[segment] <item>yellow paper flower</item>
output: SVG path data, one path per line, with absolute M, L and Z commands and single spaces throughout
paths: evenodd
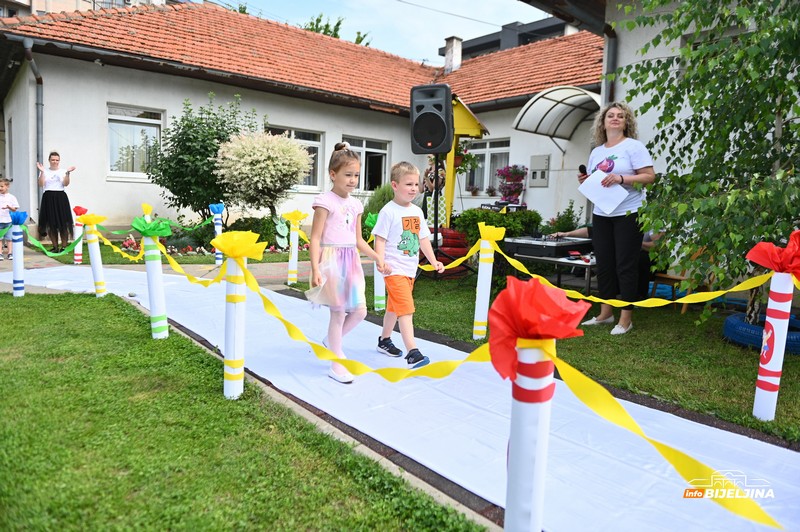
M 308 217 L 308 214 L 302 212 L 297 210 L 291 212 L 283 214 L 282 217 L 289 221 L 293 224 L 299 224 L 303 220 Z
M 211 245 L 222 252 L 228 257 L 233 258 L 241 258 L 246 257 L 255 260 L 261 260 L 267 244 L 267 242 L 257 242 L 260 235 L 251 231 L 231 231 L 222 234 L 211 241 Z
M 87 226 L 96 225 L 106 220 L 108 218 L 100 215 L 92 214 L 85 214 L 77 217 L 77 221 Z
M 506 228 L 504 227 L 487 226 L 483 221 L 478 224 L 481 237 L 481 239 L 492 241 L 497 241 L 503 239 L 505 234 Z
M 142 209 L 145 216 L 149 216 L 152 212 L 153 208 L 151 205 L 144 203 L 141 205 Z

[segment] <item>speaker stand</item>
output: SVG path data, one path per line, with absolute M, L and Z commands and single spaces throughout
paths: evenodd
M 446 253 L 439 248 L 438 240 L 439 228 L 439 199 L 440 195 L 439 176 L 439 155 L 437 152 L 434 156 L 434 186 L 432 206 L 434 211 L 433 218 L 433 237 L 432 244 L 434 255 L 438 261 L 442 257 L 447 257 L 451 262 L 457 259 Z M 472 272 L 477 274 L 476 270 L 465 261 L 461 265 Z M 444 278 L 446 274 L 441 274 L 434 270 L 433 272 L 433 278 L 437 280 L 441 277 Z

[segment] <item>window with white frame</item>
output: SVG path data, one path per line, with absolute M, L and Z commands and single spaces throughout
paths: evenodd
M 274 135 L 286 134 L 304 146 L 308 152 L 312 157 L 312 165 L 308 173 L 300 185 L 305 186 L 318 188 L 319 184 L 320 162 L 319 157 L 321 146 L 322 133 L 306 131 L 277 126 L 267 128 L 268 132 Z
M 146 180 L 146 166 L 148 162 L 149 146 L 160 146 L 163 112 L 159 111 L 118 105 L 108 104 L 108 142 L 109 178 L 128 178 L 138 180 Z
M 465 191 L 475 188 L 482 191 L 491 186 L 497 189 L 499 184 L 496 174 L 497 170 L 509 164 L 510 140 L 505 139 L 503 140 L 491 140 L 473 141 L 469 147 L 469 152 L 477 156 L 479 163 L 478 167 L 469 171 L 466 176 L 464 188 Z
M 352 137 L 343 137 L 342 140 L 350 144 L 350 149 L 358 153 L 361 160 L 361 174 L 359 188 L 363 191 L 373 191 L 384 184 L 387 173 L 388 142 L 364 139 Z

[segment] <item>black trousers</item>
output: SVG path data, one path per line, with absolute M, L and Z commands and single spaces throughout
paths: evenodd
M 602 299 L 618 298 L 630 302 L 636 301 L 640 298 L 639 271 L 640 250 L 643 238 L 643 233 L 638 222 L 638 217 L 635 212 L 624 216 L 606 217 L 594 214 L 593 221 L 592 239 L 596 260 L 599 292 Z M 630 310 L 631 306 L 623 307 Z

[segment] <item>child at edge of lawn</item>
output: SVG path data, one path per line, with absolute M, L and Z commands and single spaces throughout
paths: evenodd
M 8 192 L 11 180 L 5 177 L 0 177 L 0 230 L 6 229 L 6 232 L 1 239 L 4 245 L 8 259 L 13 260 L 12 249 L 11 221 L 10 212 L 14 212 L 18 210 L 19 206 L 17 198 Z M 3 260 L 2 248 L 0 248 L 0 260 Z
M 400 357 L 404 353 L 392 343 L 391 334 L 397 322 L 406 351 L 405 359 L 411 368 L 418 368 L 426 365 L 431 361 L 417 349 L 414 336 L 413 319 L 414 312 L 413 289 L 421 250 L 434 269 L 441 274 L 444 270 L 444 265 L 436 259 L 430 239 L 431 234 L 421 208 L 411 203 L 419 192 L 419 170 L 407 161 L 394 164 L 391 170 L 391 183 L 394 193 L 394 199 L 381 209 L 372 233 L 375 237 L 375 251 L 388 272 L 383 272 L 388 297 L 382 332 L 378 340 L 377 351 L 393 357 Z
M 348 143 L 337 143 L 329 162 L 329 175 L 332 182 L 332 189 L 317 196 L 312 205 L 314 211 L 310 241 L 311 289 L 306 292 L 308 300 L 315 304 L 329 307 L 330 317 L 327 335 L 322 343 L 342 359 L 346 358 L 342 346 L 343 337 L 365 318 L 367 313 L 364 276 L 359 251 L 376 261 L 379 271 L 385 272 L 384 263 L 363 239 L 361 225 L 363 204 L 349 194 L 358 187 L 361 167 L 359 155 L 351 150 Z M 355 377 L 341 364 L 332 362 L 327 376 L 340 383 L 349 384 Z

